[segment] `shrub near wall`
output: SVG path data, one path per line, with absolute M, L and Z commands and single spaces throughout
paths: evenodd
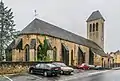
M 28 68 L 31 66 L 33 66 L 39 63 L 42 63 L 40 62 L 0 62 L 0 72 L 1 76 L 3 74 L 11 74 L 20 73 L 24 73 L 28 72 Z

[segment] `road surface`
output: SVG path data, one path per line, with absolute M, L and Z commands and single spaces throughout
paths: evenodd
M 56 77 L 44 77 L 40 75 L 33 75 L 29 74 L 25 73 L 27 74 L 18 75 L 14 76 L 16 75 L 12 76 L 7 76 L 13 81 L 120 81 L 120 70 L 105 70 L 103 71 L 89 71 L 78 73 L 73 74 L 75 75 L 63 75 Z M 7 80 L 0 80 L 1 81 L 9 81 Z
M 13 81 L 13 80 L 6 76 L 0 76 L 0 81 Z
M 71 79 L 73 80 L 67 80 L 70 81 L 120 81 L 120 70 L 111 70 L 113 71 L 108 71 L 103 73 L 97 74 L 94 75 L 94 74 L 90 76 L 81 78 Z

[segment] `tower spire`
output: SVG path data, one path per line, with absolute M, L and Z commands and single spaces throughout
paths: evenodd
M 97 10 L 95 11 L 91 14 L 87 20 L 87 22 L 96 20 L 101 19 L 103 19 L 105 22 L 105 20 L 101 14 L 99 10 Z

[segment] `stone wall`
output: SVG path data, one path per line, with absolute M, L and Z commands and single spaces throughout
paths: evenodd
M 104 49 L 104 20 L 100 19 L 96 20 L 88 22 L 87 23 L 87 38 L 97 43 L 100 47 Z M 93 26 L 92 28 L 92 32 L 90 32 L 90 24 L 94 25 L 93 24 L 94 22 L 94 24 L 98 23 L 98 31 L 95 31 L 93 33 Z M 95 26 L 95 30 L 96 30 L 96 24 Z
M 28 68 L 31 66 L 33 66 L 39 63 L 50 63 L 53 61 L 49 62 L 0 62 L 0 75 L 7 74 L 17 74 L 24 73 L 28 72 Z M 120 63 L 116 64 L 118 63 L 114 63 L 113 65 L 112 63 L 110 67 L 120 67 Z
M 42 63 L 40 62 L 0 62 L 0 75 L 5 74 L 11 74 L 20 73 L 24 73 L 28 72 L 28 68 L 31 66 L 35 65 L 39 63 Z
M 35 47 L 36 49 L 30 49 L 29 58 L 30 58 L 29 61 L 35 61 L 37 60 L 37 47 L 38 49 L 39 44 L 38 39 L 42 42 L 40 43 L 43 43 L 46 36 L 46 39 L 48 39 L 52 47 L 52 48 L 56 47 L 56 53 L 57 51 L 56 57 L 56 61 L 62 61 L 62 57 L 61 44 L 64 43 L 66 47 L 67 46 L 69 50 L 69 65 L 74 65 L 75 67 L 78 63 L 78 47 L 80 47 L 80 48 L 83 52 L 84 54 L 85 52 L 85 63 L 89 63 L 89 48 L 85 46 L 81 45 L 68 41 L 53 37 L 49 36 L 35 35 L 23 35 L 21 36 L 17 39 L 21 39 L 22 37 L 23 42 L 22 46 L 22 50 L 13 49 L 12 52 L 12 61 L 16 62 L 17 61 L 25 61 L 23 62 L 27 61 L 24 59 L 26 58 L 25 51 L 25 46 L 28 45 L 30 46 L 31 42 L 32 39 L 36 39 L 36 47 Z M 72 53 L 73 51 L 73 55 Z M 36 60 L 35 59 L 36 56 Z

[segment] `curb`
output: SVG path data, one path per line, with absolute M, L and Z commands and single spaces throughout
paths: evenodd
M 26 73 L 0 74 L 0 76 L 4 76 L 5 75 L 5 76 L 14 76 L 14 75 L 21 75 L 21 74 L 25 74 Z M 26 72 L 27 73 L 27 72 Z
M 120 68 L 120 67 L 116 67 L 118 68 L 112 68 L 112 70 L 119 70 Z

